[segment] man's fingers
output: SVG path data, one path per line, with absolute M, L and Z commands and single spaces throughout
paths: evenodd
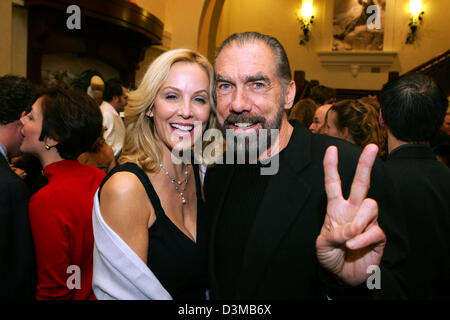
M 352 222 L 352 226 L 354 231 L 354 236 L 350 240 L 346 242 L 346 246 L 350 249 L 354 250 L 361 249 L 376 243 L 381 242 L 386 240 L 385 234 L 379 226 L 377 222 L 378 214 L 378 206 L 375 200 L 371 199 L 365 199 L 362 204 L 356 216 Z
M 386 242 L 386 237 L 384 233 L 377 223 L 365 231 L 345 243 L 348 249 L 354 250 L 358 250 L 372 245 Z
M 340 176 L 339 176 L 337 164 L 338 164 L 338 157 L 337 148 L 334 146 L 330 146 L 326 151 L 323 162 L 324 168 L 325 189 L 327 194 L 328 202 L 329 203 L 334 200 L 342 198 L 342 193 Z
M 350 195 L 348 201 L 355 206 L 359 206 L 366 197 L 368 190 L 370 186 L 370 177 L 372 168 L 378 151 L 378 147 L 374 144 L 368 144 L 364 149 L 359 159 L 359 160 L 351 188 Z
M 326 238 L 329 243 L 335 245 L 339 245 L 348 242 L 348 240 L 355 238 L 359 235 L 365 232 L 366 229 L 370 229 L 372 226 L 376 224 L 378 215 L 378 207 L 376 201 L 372 199 L 365 199 L 362 204 L 357 213 L 353 221 L 336 227 L 334 229 L 327 233 Z
M 324 239 L 327 243 L 329 245 L 334 246 L 338 246 L 346 243 L 346 241 L 352 238 L 357 234 L 354 229 L 354 226 L 350 223 L 346 223 L 348 224 L 338 226 L 333 229 L 332 231 L 328 232 L 324 235 Z
M 378 215 L 378 206 L 376 201 L 372 199 L 368 198 L 363 201 L 363 202 L 352 222 L 354 226 L 356 234 L 362 233 L 365 229 L 369 227 L 377 221 Z

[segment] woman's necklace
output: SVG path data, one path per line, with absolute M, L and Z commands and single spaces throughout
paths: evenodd
M 182 202 L 182 204 L 186 204 L 186 201 L 184 197 L 184 192 L 186 188 L 188 180 L 188 167 L 185 163 L 185 176 L 184 180 L 180 181 L 178 181 L 171 177 L 168 171 L 163 167 L 162 163 L 161 162 L 160 167 L 169 178 L 171 182 L 175 187 L 176 190 L 180 195 Z M 183 184 L 181 191 L 180 190 L 180 186 Z

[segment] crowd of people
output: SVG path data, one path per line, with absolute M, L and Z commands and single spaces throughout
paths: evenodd
M 248 300 L 253 299 L 450 299 L 450 192 L 448 98 L 430 77 L 416 73 L 387 82 L 379 96 L 337 101 L 335 90 L 319 85 L 294 104 L 296 88 L 284 48 L 276 38 L 254 32 L 232 34 L 220 46 L 213 66 L 203 55 L 189 49 L 173 49 L 162 54 L 150 64 L 139 86 L 133 91 L 114 78 L 90 90 L 104 89 L 102 103 L 78 88 L 56 87 L 38 89 L 21 76 L 0 76 L 0 255 L 1 299 L 79 300 L 102 299 Z M 204 138 L 210 130 L 220 130 L 226 142 Z M 244 153 L 244 163 L 234 163 L 226 153 Z M 261 173 L 275 162 L 278 168 L 271 174 Z M 200 139 L 202 158 L 192 152 Z M 376 284 L 369 285 L 370 269 L 376 273 Z M 214 147 L 214 163 L 207 161 L 208 152 Z M 263 140 L 262 132 L 270 132 L 270 144 Z M 256 144 L 257 158 L 251 158 Z

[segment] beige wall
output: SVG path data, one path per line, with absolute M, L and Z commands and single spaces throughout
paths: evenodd
M 169 0 L 167 3 L 167 12 L 166 16 L 167 30 L 171 33 L 172 37 L 171 43 L 172 47 L 170 48 L 179 48 L 183 47 L 196 50 L 197 48 L 199 24 L 200 22 L 200 18 L 205 0 Z
M 316 18 L 310 43 L 305 47 L 298 44 L 300 31 L 296 16 L 296 12 L 302 2 L 298 0 L 285 0 L 281 1 L 265 0 L 225 0 L 218 27 L 216 47 L 231 33 L 254 30 L 273 35 L 279 39 L 285 47 L 293 70 L 306 70 L 307 79 L 316 79 L 325 85 L 337 88 L 372 89 L 379 89 L 387 79 L 387 72 L 381 73 L 360 72 L 355 78 L 347 71 L 338 71 L 332 72 L 323 68 L 317 55 L 317 51 L 331 50 L 333 6 L 334 0 L 313 0 Z M 450 9 L 450 0 L 422 0 L 425 12 L 424 22 L 419 33 L 419 39 L 412 45 L 404 44 L 408 29 L 408 16 L 407 12 L 409 0 L 387 0 L 384 50 L 398 52 L 398 57 L 389 71 L 405 72 L 449 49 L 450 45 L 450 20 L 446 16 Z M 150 62 L 161 52 L 168 49 L 183 47 L 198 49 L 200 20 L 203 7 L 209 0 L 135 0 L 139 5 L 156 16 L 164 23 L 166 35 L 170 41 L 160 48 L 153 48 L 146 53 L 146 57 L 141 63 L 136 78 L 138 83 Z M 26 74 L 26 13 L 20 8 L 13 9 L 12 3 L 19 0 L 0 0 L 0 10 L 2 17 L 0 24 L 0 74 L 11 73 Z
M 302 1 L 296 0 L 273 1 L 269 0 L 227 0 L 224 5 L 218 28 L 216 47 L 229 35 L 235 32 L 252 31 L 257 31 L 277 37 L 286 49 L 291 65 L 292 70 L 305 70 L 307 79 L 316 79 L 325 85 L 336 88 L 363 89 L 379 89 L 388 79 L 388 72 L 379 73 L 361 72 L 355 77 L 348 71 L 336 71 L 332 72 L 323 68 L 317 55 L 317 51 L 331 50 L 332 26 L 334 0 L 314 0 L 314 7 L 316 19 L 313 26 L 311 41 L 305 46 L 298 45 L 300 30 L 296 17 L 296 13 Z M 425 12 L 424 23 L 419 32 L 419 39 L 412 45 L 404 44 L 408 30 L 408 8 L 409 0 L 387 0 L 384 51 L 394 51 L 398 53 L 398 57 L 389 71 L 397 71 L 403 73 L 417 66 L 442 53 L 450 48 L 450 20 L 447 15 L 450 10 L 450 0 L 422 0 Z
M 11 59 L 12 55 L 12 0 L 2 0 L 0 3 L 0 11 L 2 14 L 0 21 L 0 75 L 8 74 L 12 72 L 12 63 Z
M 162 22 L 165 18 L 166 12 L 166 1 L 162 0 L 135 0 L 136 4 L 160 19 Z
M 198 42 L 198 34 L 201 14 L 205 0 L 138 0 L 137 3 L 142 7 L 159 18 L 164 23 L 165 37 L 163 41 L 163 46 L 155 48 L 149 48 L 146 53 L 144 59 L 139 65 L 136 75 L 136 85 L 138 85 L 150 63 L 162 52 L 169 49 L 182 48 L 188 48 L 197 50 Z
M 164 23 L 164 30 L 168 32 L 172 35 L 171 48 L 189 47 L 187 48 L 197 49 L 197 41 L 200 18 L 205 0 L 192 0 L 188 1 L 184 0 L 136 0 L 137 4 L 157 17 Z
M 27 11 L 23 6 L 23 2 L 18 0 L 0 0 L 0 12 L 2 12 L 2 18 L 0 21 L 0 75 L 11 74 L 26 76 L 27 54 L 27 48 L 28 18 Z

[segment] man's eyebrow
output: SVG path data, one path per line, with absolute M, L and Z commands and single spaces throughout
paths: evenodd
M 244 82 L 247 83 L 258 81 L 263 81 L 269 84 L 271 84 L 270 78 L 265 75 L 260 73 L 257 74 L 244 76 Z M 221 82 L 234 83 L 232 80 L 226 77 L 219 75 L 217 75 L 215 79 L 216 82 Z
M 270 79 L 266 76 L 263 74 L 258 73 L 258 74 L 246 76 L 245 78 L 245 82 L 248 83 L 248 82 L 263 81 L 269 84 L 271 83 Z
M 215 79 L 216 82 L 225 82 L 232 83 L 234 82 L 229 79 L 223 76 L 219 75 L 217 75 Z

